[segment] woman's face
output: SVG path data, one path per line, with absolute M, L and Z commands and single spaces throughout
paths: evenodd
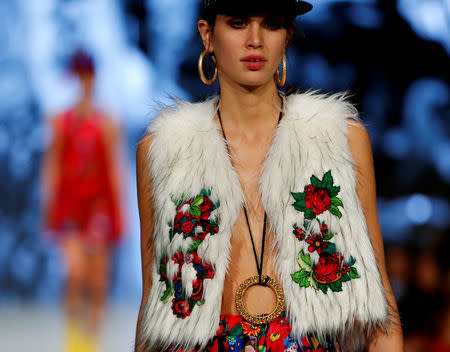
M 226 82 L 252 87 L 263 85 L 273 81 L 273 76 L 280 62 L 289 38 L 290 34 L 282 25 L 283 17 L 274 17 L 266 15 L 251 16 L 243 18 L 234 17 L 223 15 L 217 15 L 214 28 L 210 27 L 205 20 L 200 20 L 198 25 L 205 47 L 215 55 L 220 79 L 222 83 Z

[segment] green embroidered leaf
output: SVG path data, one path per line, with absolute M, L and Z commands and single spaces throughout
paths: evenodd
M 173 293 L 173 289 L 168 285 L 167 286 L 167 281 L 166 283 L 166 289 L 163 294 L 163 296 L 159 299 L 164 303 L 166 303 L 168 299 L 172 294 Z
M 305 217 L 306 219 L 310 219 L 310 220 L 315 218 L 316 216 L 316 215 L 312 209 L 307 209 L 305 212 Z
M 338 194 L 340 190 L 340 186 L 331 186 L 328 190 L 331 197 L 336 197 Z
M 306 206 L 304 202 L 303 203 L 301 202 L 296 202 L 292 204 L 297 211 L 304 212 L 307 210 Z
M 305 255 L 303 251 L 300 251 L 298 257 L 298 262 L 300 266 L 301 267 L 309 271 L 310 271 L 311 267 L 311 259 L 309 255 Z
M 197 250 L 197 249 L 202 242 L 202 240 L 198 239 L 194 239 L 190 247 L 189 246 L 189 251 L 193 251 Z
M 310 286 L 310 284 L 309 275 L 307 276 L 302 278 L 301 282 L 299 283 L 300 287 L 305 287 L 305 288 Z
M 348 264 L 349 266 L 353 266 L 355 264 L 356 260 L 351 256 L 349 259 Z
M 204 304 L 205 303 L 205 299 L 203 297 L 201 300 L 200 298 L 197 302 L 197 306 L 198 304 L 199 306 Z
M 321 188 L 325 188 L 322 186 L 322 182 L 314 175 L 312 175 L 310 181 L 311 179 L 311 182 L 312 186 L 316 189 Z
M 242 334 L 243 332 L 242 326 L 241 324 L 237 324 L 229 331 L 229 335 L 232 336 L 238 336 Z
M 342 216 L 342 214 L 336 206 L 332 205 L 331 205 L 329 210 L 330 210 L 331 213 L 339 218 L 343 217 Z
M 326 284 L 324 284 L 318 283 L 318 287 L 322 292 L 326 294 L 328 289 L 328 285 Z
M 343 203 L 342 202 L 339 198 L 335 197 L 333 197 L 332 199 L 331 197 L 331 202 L 334 206 L 338 207 L 339 206 L 343 207 Z
M 332 254 L 336 253 L 337 250 L 336 247 L 335 243 L 331 242 L 329 242 L 328 245 L 328 247 L 323 250 L 323 251 L 327 253 Z
M 341 279 L 341 282 L 346 282 L 351 280 L 350 276 L 348 274 L 344 274 Z
M 355 267 L 351 267 L 350 270 L 349 274 L 352 279 L 359 278 L 361 277 L 359 275 L 356 268 Z
M 195 306 L 197 303 L 197 301 L 196 301 L 191 298 L 188 299 L 189 305 L 189 311 L 192 311 Z
M 327 241 L 333 238 L 334 236 L 334 234 L 330 232 L 327 232 L 324 236 L 324 240 L 328 240 Z
M 300 202 L 304 202 L 306 197 L 306 194 L 304 193 L 297 193 L 291 192 L 292 195 L 295 200 Z
M 169 237 L 170 243 L 175 235 L 175 231 L 172 227 L 169 232 Z
M 291 275 L 292 278 L 294 282 L 301 285 L 301 281 L 302 282 L 304 278 L 308 278 L 311 273 L 311 272 L 306 270 L 302 268 L 303 269 L 299 271 L 292 274 Z
M 191 205 L 190 210 L 190 215 L 200 217 L 201 215 L 201 210 L 199 206 L 197 205 Z
M 184 193 L 179 197 L 181 198 L 175 198 L 174 194 L 173 196 L 172 194 L 170 197 L 172 201 L 177 207 L 181 205 L 184 201 L 185 196 Z
M 328 189 L 333 186 L 333 179 L 331 175 L 331 169 L 324 174 L 322 181 L 322 186 L 323 184 L 324 188 Z
M 338 292 L 342 291 L 342 285 L 341 281 L 335 281 L 337 282 L 330 283 L 329 286 L 333 292 Z
M 196 206 L 202 203 L 203 201 L 203 195 L 201 194 L 199 195 L 193 200 L 191 204 L 192 206 Z

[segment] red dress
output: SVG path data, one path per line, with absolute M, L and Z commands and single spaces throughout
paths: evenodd
M 62 147 L 58 161 L 60 173 L 53 202 L 50 206 L 49 227 L 58 236 L 71 230 L 76 230 L 89 245 L 106 245 L 115 242 L 119 239 L 121 231 L 121 224 L 118 204 L 115 196 L 111 179 L 111 171 L 108 166 L 107 152 L 103 136 L 103 116 L 95 113 L 78 118 L 73 110 L 68 110 L 62 117 L 58 128 L 62 138 Z

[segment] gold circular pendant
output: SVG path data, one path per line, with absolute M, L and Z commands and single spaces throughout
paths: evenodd
M 270 287 L 274 291 L 276 298 L 276 305 L 272 312 L 268 314 L 259 314 L 255 315 L 248 312 L 245 306 L 244 301 L 244 296 L 247 290 L 251 287 L 259 284 L 259 276 L 254 276 L 247 279 L 241 283 L 236 292 L 235 300 L 236 308 L 239 313 L 245 320 L 254 325 L 268 324 L 280 316 L 281 313 L 286 310 L 286 304 L 284 295 L 283 290 L 280 284 L 272 278 L 265 276 L 263 280 L 264 282 L 268 277 L 267 283 L 264 285 Z

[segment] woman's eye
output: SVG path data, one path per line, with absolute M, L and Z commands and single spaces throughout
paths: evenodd
M 230 21 L 230 25 L 235 28 L 243 28 L 245 25 L 246 24 L 244 20 L 240 19 L 235 19 Z
M 280 29 L 282 26 L 282 24 L 280 20 L 275 18 L 270 18 L 266 19 L 264 24 L 266 28 L 274 30 Z

